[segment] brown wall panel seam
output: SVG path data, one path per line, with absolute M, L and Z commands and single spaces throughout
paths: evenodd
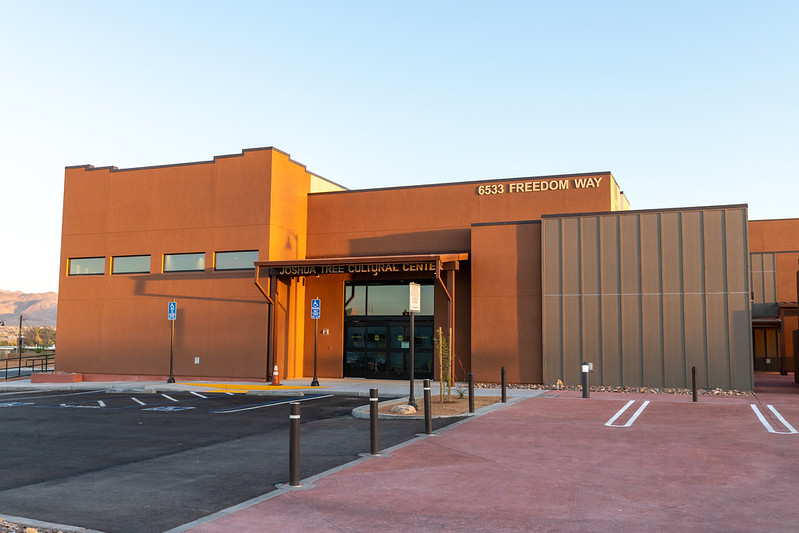
M 702 266 L 701 273 L 702 285 L 704 294 L 703 301 L 703 326 L 702 330 L 704 350 L 704 364 L 706 374 L 709 367 L 709 361 L 710 357 L 708 328 L 707 273 L 707 241 L 705 233 L 708 230 L 705 222 L 706 212 L 700 212 L 700 231 L 701 247 L 700 245 Z M 731 383 L 732 369 L 728 369 Z
M 644 340 L 643 297 L 641 293 L 643 293 L 643 262 L 644 260 L 643 255 L 641 223 L 642 219 L 640 214 L 636 216 L 636 225 L 637 267 L 637 282 L 639 295 L 637 304 L 638 320 L 638 353 L 639 383 L 645 384 L 645 370 L 646 358 L 644 352 Z
M 721 228 L 722 233 L 721 238 L 722 256 L 725 262 L 722 274 L 723 284 L 724 291 L 729 291 L 728 268 L 728 253 L 727 238 L 728 240 L 727 228 L 728 222 L 727 211 L 723 211 L 721 215 L 722 219 Z M 731 353 L 732 347 L 730 342 L 729 319 L 725 321 L 725 349 L 727 354 Z M 729 306 L 730 308 L 729 295 L 723 299 L 725 317 L 729 317 Z M 731 386 L 734 381 L 734 369 L 732 363 L 728 355 L 728 365 L 730 374 Z M 706 365 L 705 375 L 708 384 L 709 382 L 709 361 Z
M 618 362 L 618 368 L 621 385 L 627 385 L 626 375 L 624 369 L 625 356 L 623 338 L 623 324 L 624 302 L 620 295 L 617 298 L 617 311 L 616 315 L 617 325 L 616 331 L 619 361 Z M 616 235 L 616 285 L 621 293 L 623 275 L 622 252 L 623 245 L 621 235 L 621 217 L 616 217 L 614 227 Z
M 685 251 L 683 213 L 679 211 L 678 216 L 679 253 L 680 259 L 679 263 L 680 287 L 681 292 L 685 293 Z M 686 307 L 685 297 L 682 295 L 680 299 L 682 304 L 680 309 L 680 313 L 682 340 L 682 361 L 683 383 L 687 382 L 686 368 L 687 362 L 687 340 L 685 320 L 685 315 Z
M 660 371 L 661 381 L 661 385 L 665 385 L 665 360 L 666 356 L 664 338 L 665 340 L 665 318 L 663 297 L 661 295 L 658 315 L 660 324 L 660 363 L 661 367 Z M 662 217 L 662 213 L 657 213 L 658 254 L 659 286 L 662 294 L 664 285 L 663 278 L 664 274 L 663 259 Z

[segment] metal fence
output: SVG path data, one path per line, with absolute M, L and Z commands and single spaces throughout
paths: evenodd
M 12 379 L 16 379 L 29 376 L 34 373 L 45 372 L 53 370 L 55 366 L 55 351 L 44 351 L 39 353 L 5 354 L 4 358 L 0 360 L 0 380 L 6 381 Z

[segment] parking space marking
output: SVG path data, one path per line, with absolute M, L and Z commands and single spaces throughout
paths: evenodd
M 160 407 L 146 408 L 142 410 L 146 411 L 167 412 L 175 412 L 196 409 L 192 406 L 158 406 Z
M 98 400 L 98 403 L 100 407 L 106 407 L 106 405 L 104 401 L 100 400 Z
M 177 400 L 174 398 L 173 398 L 166 394 L 161 394 L 163 397 L 174 402 L 179 402 L 179 400 Z
M 332 397 L 334 395 L 318 395 L 316 396 L 307 396 L 294 398 L 290 398 L 285 400 L 279 400 L 234 408 L 222 409 L 214 411 L 209 411 L 213 414 L 228 414 L 251 410 L 287 404 L 293 402 L 299 402 L 320 399 Z
M 14 407 L 30 405 L 34 405 L 34 402 L 3 402 L 5 403 L 0 403 L 0 408 L 10 407 Z
M 207 397 L 201 394 L 194 391 L 188 391 L 192 394 L 200 398 L 204 399 L 208 398 Z
M 102 390 L 92 390 L 90 391 L 73 392 L 54 394 L 39 394 L 38 392 L 30 391 L 21 392 L 18 394 L 38 394 L 33 396 L 27 396 L 23 398 L 19 398 L 20 400 L 39 399 L 43 399 L 58 398 L 66 396 L 70 396 L 87 395 L 96 394 L 106 392 Z
M 794 427 L 790 425 L 787 421 L 772 405 L 768 404 L 767 406 L 777 418 L 780 422 L 788 431 L 776 431 L 766 419 L 755 404 L 750 404 L 750 406 L 762 424 L 770 433 L 779 434 L 795 434 L 799 433 Z
M 644 401 L 642 405 L 638 409 L 625 424 L 621 425 L 613 424 L 631 405 L 635 403 L 635 400 L 631 400 L 623 407 L 609 420 L 605 424 L 605 426 L 610 427 L 630 427 L 644 410 L 648 405 L 651 401 Z
M 72 404 L 62 403 L 57 407 L 61 408 L 65 408 L 88 409 L 101 409 L 101 406 L 97 405 L 78 405 Z
M 136 403 L 143 406 L 147 404 L 146 403 L 134 397 L 131 397 L 131 401 L 132 400 Z

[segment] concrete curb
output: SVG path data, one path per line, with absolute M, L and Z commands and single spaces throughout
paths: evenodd
M 499 402 L 483 407 L 476 409 L 474 413 L 467 413 L 452 415 L 441 415 L 431 417 L 437 419 L 473 417 L 482 414 L 496 410 L 501 408 L 535 396 L 515 397 L 508 396 L 508 401 L 505 403 Z M 422 420 L 426 417 L 422 415 L 378 414 L 378 419 L 399 419 Z M 370 418 L 370 405 L 366 405 L 352 409 L 352 416 L 355 418 L 366 419 Z M 402 398 L 393 398 L 379 403 L 377 405 L 398 403 L 397 399 L 407 401 L 409 397 L 406 396 Z

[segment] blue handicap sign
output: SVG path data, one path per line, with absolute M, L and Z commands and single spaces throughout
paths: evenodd
M 175 301 L 170 301 L 168 304 L 168 320 L 172 321 L 177 319 L 176 318 L 177 304 Z
M 321 299 L 311 299 L 311 319 L 319 319 L 321 314 Z

